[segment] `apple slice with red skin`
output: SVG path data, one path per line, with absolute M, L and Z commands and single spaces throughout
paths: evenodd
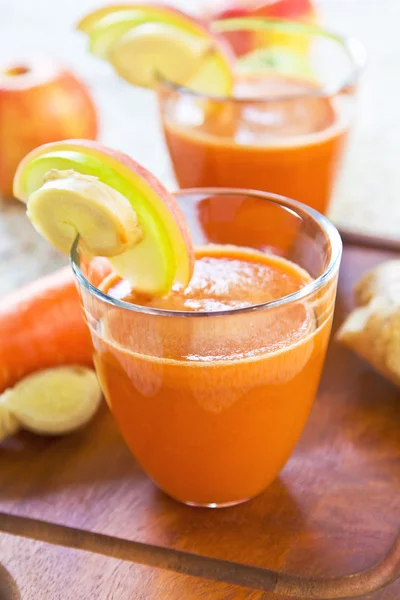
M 217 10 L 211 11 L 207 14 L 207 20 L 218 18 L 233 18 L 247 16 L 260 16 L 293 20 L 300 19 L 305 19 L 314 12 L 314 7 L 311 0 L 230 0 L 223 3 L 221 8 L 217 8 Z
M 174 8 L 158 4 L 140 5 L 142 4 L 112 7 L 89 14 L 78 24 L 78 28 L 88 34 L 91 52 L 111 63 L 119 75 L 132 84 L 147 87 L 156 87 L 158 75 L 177 85 L 184 85 L 196 91 L 213 95 L 230 95 L 233 85 L 233 70 L 234 56 L 229 46 L 218 33 L 212 33 L 205 24 Z
M 272 2 L 258 2 L 254 9 L 254 14 L 258 16 L 263 16 L 288 19 L 304 19 L 315 11 L 312 2 L 309 0 L 276 0 Z
M 142 4 L 138 3 L 109 5 L 95 10 L 84 16 L 77 24 L 77 29 L 89 35 L 103 18 L 112 15 L 116 15 L 117 13 L 135 10 L 147 12 L 149 20 L 157 19 L 161 14 L 169 13 L 172 17 L 185 19 L 185 21 L 190 20 L 194 24 L 206 26 L 205 21 L 188 16 L 187 14 L 175 7 L 156 2 Z
M 188 81 L 201 70 L 215 52 L 214 45 L 211 39 L 191 35 L 174 26 L 156 22 L 150 22 L 138 25 L 128 30 L 112 44 L 108 54 L 108 59 L 119 75 L 132 84 L 143 87 L 156 88 L 161 76 L 164 80 L 180 83 Z
M 217 20 L 247 17 L 263 17 L 302 21 L 314 23 L 316 19 L 314 7 L 311 0 L 275 0 L 270 2 L 257 0 L 252 2 L 239 1 L 226 3 L 225 8 L 208 15 L 210 20 Z M 271 45 L 286 45 L 290 48 L 294 43 L 296 51 L 305 52 L 308 48 L 308 40 L 302 40 L 300 35 L 297 41 L 294 36 L 289 36 L 284 33 L 273 31 L 267 33 L 242 30 L 227 32 L 223 34 L 234 50 L 237 56 L 242 56 L 256 49 Z
M 116 191 L 129 201 L 136 214 L 143 239 L 133 247 L 110 259 L 114 267 L 120 275 L 129 279 L 137 291 L 154 295 L 162 295 L 168 292 L 174 284 L 187 285 L 191 278 L 194 261 L 194 254 L 190 234 L 184 218 L 176 200 L 152 174 L 125 154 L 105 147 L 97 143 L 85 140 L 67 140 L 69 141 L 44 145 L 31 152 L 19 165 L 14 181 L 14 195 L 26 203 L 34 192 L 42 188 L 44 176 L 52 169 L 59 171 L 68 171 L 96 177 L 101 182 Z
M 107 58 L 109 50 L 118 39 L 124 34 L 140 25 L 151 23 L 162 23 L 179 28 L 182 32 L 196 36 L 207 37 L 211 35 L 208 31 L 205 25 L 190 17 L 184 13 L 171 7 L 154 4 L 144 5 L 138 5 L 125 6 L 125 10 L 111 11 L 94 21 L 88 33 L 91 52 L 102 58 Z
M 291 20 L 309 23 L 316 23 L 316 15 L 311 0 L 276 0 L 275 2 L 264 4 L 255 9 L 254 16 Z M 296 52 L 303 55 L 307 55 L 310 44 L 310 39 L 309 35 L 300 33 L 296 35 L 288 34 L 283 31 L 271 32 L 255 32 L 254 40 L 254 44 L 256 48 L 262 47 L 268 45 L 280 45 Z
M 254 32 L 248 31 L 233 31 L 222 34 L 234 51 L 237 56 L 241 56 L 246 54 L 254 48 Z M 212 17 L 218 20 L 221 19 L 246 18 L 252 15 L 247 8 L 241 7 L 231 7 Z

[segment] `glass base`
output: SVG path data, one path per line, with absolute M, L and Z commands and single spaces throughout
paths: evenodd
M 246 498 L 228 502 L 220 503 L 200 503 L 188 501 L 176 500 L 186 505 L 191 507 L 204 508 L 227 508 L 239 505 L 244 503 L 252 499 L 252 497 L 248 497 L 250 498 Z

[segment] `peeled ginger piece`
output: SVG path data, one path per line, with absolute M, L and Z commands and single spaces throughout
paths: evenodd
M 142 237 L 136 214 L 128 200 L 116 190 L 100 181 L 97 177 L 85 175 L 71 170 L 63 170 L 51 169 L 44 177 L 44 184 L 29 196 L 27 215 L 38 232 L 62 252 L 69 254 L 78 233 L 88 249 L 95 255 L 112 257 L 122 253 L 139 242 Z
M 377 371 L 398 386 L 400 386 L 400 260 L 392 260 L 382 264 L 365 274 L 355 286 L 355 296 L 357 308 L 349 315 L 337 333 L 336 339 L 353 350 L 361 357 L 371 364 Z
M 38 434 L 47 435 L 60 435 L 68 433 L 85 425 L 95 415 L 101 400 L 101 391 L 95 371 L 81 366 L 66 366 L 42 370 L 23 379 L 12 388 L 0 395 L 0 441 L 22 429 L 28 430 Z

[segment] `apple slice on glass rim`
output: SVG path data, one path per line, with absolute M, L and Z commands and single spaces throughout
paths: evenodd
M 317 22 L 316 13 L 313 0 L 203 0 L 204 6 L 202 12 L 205 19 L 209 22 L 238 18 L 250 18 L 258 17 L 290 20 L 313 24 Z M 228 40 L 236 55 L 240 56 L 257 49 L 270 45 L 288 47 L 301 53 L 307 53 L 309 45 L 307 38 L 289 36 L 283 31 L 270 31 L 266 32 L 242 29 L 244 30 L 228 31 L 224 33 L 224 38 Z
M 175 283 L 186 287 L 193 272 L 194 254 L 190 233 L 176 200 L 153 175 L 126 155 L 86 140 L 69 140 L 43 145 L 31 152 L 21 161 L 14 179 L 14 196 L 27 204 L 28 216 L 39 233 L 60 250 L 69 253 L 78 233 L 82 244 L 92 256 L 106 256 L 116 272 L 131 283 L 132 287 L 139 292 L 151 295 L 165 295 Z
M 207 37 L 205 28 L 196 21 L 180 11 L 167 6 L 155 5 L 126 5 L 124 10 L 110 10 L 105 14 L 92 21 L 91 27 L 87 30 L 82 30 L 81 24 L 78 24 L 78 28 L 89 36 L 89 47 L 91 52 L 100 58 L 107 59 L 110 50 L 114 43 L 117 41 L 125 34 L 138 26 L 151 23 L 158 23 L 168 25 L 176 28 L 181 32 L 189 34 L 198 37 Z
M 110 16 L 112 20 L 120 14 L 129 12 L 134 17 L 142 17 L 141 22 L 156 21 L 163 21 L 172 24 L 178 24 L 184 21 L 186 29 L 192 27 L 197 29 L 197 21 L 180 10 L 165 4 L 155 2 L 146 4 L 134 3 L 129 3 L 104 6 L 94 10 L 82 17 L 77 24 L 77 29 L 88 35 L 91 35 L 100 22 L 104 23 L 103 19 Z
M 198 92 L 219 96 L 231 94 L 233 84 L 233 53 L 221 36 L 210 31 L 205 25 L 175 8 L 153 4 L 147 5 L 128 5 L 123 9 L 119 5 L 114 10 L 100 10 L 89 14 L 78 24 L 78 28 L 89 35 L 89 46 L 92 53 L 108 61 L 120 76 L 135 85 L 152 88 L 156 87 L 158 78 L 165 79 L 177 85 L 183 85 Z
M 317 79 L 307 55 L 299 53 L 287 47 L 269 45 L 270 46 L 252 51 L 239 58 L 236 65 L 236 72 L 241 75 L 260 73 L 276 72 L 287 75 L 298 76 L 311 81 L 316 81 Z

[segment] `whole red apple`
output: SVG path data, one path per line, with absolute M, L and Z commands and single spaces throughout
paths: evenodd
M 315 18 L 315 12 L 312 0 L 220 0 L 215 9 L 206 15 L 208 19 L 220 19 L 256 16 L 294 20 L 299 20 L 307 22 L 314 22 Z M 238 56 L 240 56 L 249 52 L 261 44 L 263 34 L 259 35 L 243 31 L 226 33 L 225 35 Z M 269 33 L 266 37 L 269 43 L 276 43 L 275 36 L 279 42 L 280 34 L 274 36 Z
M 71 138 L 96 139 L 98 129 L 96 109 L 86 86 L 62 66 L 51 60 L 40 58 L 28 58 L 0 65 L 0 194 L 11 196 L 13 177 L 19 161 L 30 151 L 43 143 Z

